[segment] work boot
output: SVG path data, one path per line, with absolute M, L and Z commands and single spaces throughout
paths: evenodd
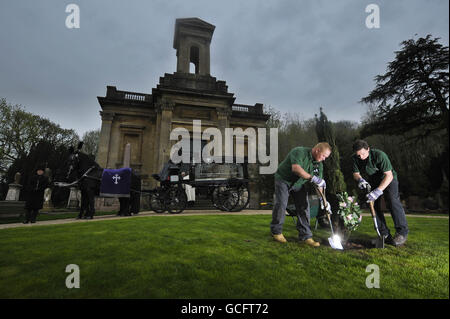
M 315 242 L 312 238 L 309 238 L 305 240 L 302 242 L 309 246 L 314 247 L 319 247 L 320 245 L 320 243 L 319 242 Z
M 281 243 L 286 243 L 287 241 L 283 235 L 284 234 L 272 234 L 273 237 L 275 241 L 277 241 Z
M 395 246 L 394 240 L 392 236 L 390 235 L 392 234 L 387 234 L 389 235 L 381 235 L 384 236 L 384 243 L 390 245 Z
M 405 244 L 405 243 L 407 239 L 407 235 L 396 234 L 394 238 L 393 239 L 393 245 L 397 247 L 402 245 Z

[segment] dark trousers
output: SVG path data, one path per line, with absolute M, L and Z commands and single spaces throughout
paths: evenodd
M 405 236 L 407 235 L 409 231 L 407 222 L 404 210 L 402 205 L 400 199 L 398 188 L 398 181 L 394 179 L 384 191 L 382 197 L 384 197 L 391 214 L 397 234 Z M 384 215 L 381 211 L 381 197 L 375 201 L 374 207 L 376 211 L 377 222 L 378 224 L 379 230 L 382 235 L 389 235 L 390 231 L 386 224 L 386 221 Z
M 272 214 L 272 220 L 270 226 L 272 234 L 281 234 L 286 214 L 286 208 L 288 203 L 289 195 L 292 195 L 296 209 L 297 219 L 297 223 L 296 227 L 299 233 L 299 240 L 305 240 L 312 237 L 312 233 L 310 227 L 310 207 L 308 199 L 308 193 L 305 186 L 290 192 L 289 185 L 282 181 L 275 179 L 275 199 Z
M 35 222 L 38 214 L 38 209 L 27 209 L 26 214 L 26 221 L 29 222 Z
M 124 197 L 120 197 L 119 200 L 120 205 L 120 209 L 118 215 L 121 216 L 131 216 L 130 209 L 130 198 Z

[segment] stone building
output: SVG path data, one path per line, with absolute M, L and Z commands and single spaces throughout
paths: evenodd
M 150 94 L 133 92 L 121 91 L 112 86 L 107 86 L 106 97 L 98 97 L 102 122 L 97 161 L 104 168 L 120 168 L 122 164 L 125 145 L 131 143 L 131 167 L 142 176 L 142 189 L 154 188 L 155 183 L 150 174 L 159 172 L 169 158 L 171 146 L 177 142 L 169 140 L 171 130 L 177 127 L 184 127 L 192 134 L 193 120 L 201 120 L 202 130 L 214 126 L 223 132 L 226 127 L 254 128 L 263 127 L 270 116 L 263 113 L 263 104 L 249 105 L 236 104 L 234 94 L 229 92 L 225 81 L 220 81 L 210 75 L 210 45 L 215 26 L 197 18 L 176 19 L 173 44 L 177 57 L 177 68 L 174 74 L 164 74 Z M 257 207 L 258 198 L 255 185 L 250 184 L 251 198 L 250 206 Z M 249 170 L 249 175 L 258 174 L 257 170 L 253 168 Z M 189 73 L 191 62 L 195 69 L 195 73 Z

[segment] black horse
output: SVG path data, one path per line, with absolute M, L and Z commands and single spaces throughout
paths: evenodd
M 103 169 L 95 160 L 88 155 L 80 151 L 83 144 L 81 141 L 76 149 L 69 147 L 69 169 L 67 175 L 67 181 L 73 181 L 77 180 L 81 191 L 81 199 L 80 212 L 76 219 L 93 219 L 95 212 L 95 196 L 99 196 Z M 136 174 L 132 173 L 131 178 L 131 186 L 130 197 L 128 198 L 123 197 L 119 198 L 120 208 L 118 215 L 123 216 L 129 216 L 133 213 L 136 214 L 139 212 L 140 204 L 140 179 Z

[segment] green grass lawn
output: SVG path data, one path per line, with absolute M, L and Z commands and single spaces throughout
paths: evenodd
M 271 215 L 245 215 L 183 216 L 179 215 L 131 218 L 59 225 L 14 228 L 0 230 L 0 298 L 449 298 L 449 219 L 409 218 L 410 236 L 406 246 L 399 248 L 389 246 L 385 249 L 358 249 L 337 251 L 324 244 L 316 249 L 303 246 L 296 241 L 297 232 L 291 219 L 286 217 L 284 233 L 289 242 L 285 245 L 272 241 L 269 229 Z M 80 289 L 67 289 L 64 283 L 68 275 L 65 271 L 67 264 L 77 264 L 80 269 Z M 365 216 L 361 226 L 350 239 L 367 241 L 375 237 L 371 219 Z M 370 264 L 377 264 L 380 270 L 380 288 L 367 288 L 365 282 L 368 275 L 365 268 Z M 325 243 L 330 232 L 326 230 L 316 230 L 313 237 Z M 392 219 L 387 217 L 389 227 L 393 230 Z

